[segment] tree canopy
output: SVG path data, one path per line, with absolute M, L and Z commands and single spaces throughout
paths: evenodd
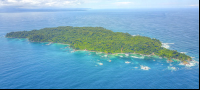
M 114 53 L 137 53 L 147 55 L 155 54 L 156 55 L 170 59 L 178 59 L 184 61 L 193 59 L 189 56 L 185 55 L 184 53 L 180 53 L 175 50 L 170 50 L 162 47 L 161 48 L 162 44 L 158 39 L 152 39 L 148 37 L 142 36 L 133 36 L 128 33 L 116 32 L 111 31 L 106 29 L 102 27 L 81 27 L 63 26 L 59 26 L 61 27 L 49 28 L 44 28 L 39 30 L 25 31 L 11 32 L 6 34 L 6 37 L 11 38 L 28 38 L 30 42 L 31 41 L 38 42 L 50 42 L 59 43 L 70 44 L 70 48 L 71 47 L 78 50 L 84 50 L 86 49 L 92 51 L 97 51 L 107 53 L 109 54 Z

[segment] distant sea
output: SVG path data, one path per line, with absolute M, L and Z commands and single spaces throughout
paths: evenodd
M 24 88 L 33 89 L 62 89 L 66 88 L 81 89 L 91 88 L 100 89 L 199 89 L 199 9 L 191 8 L 189 9 L 183 8 L 181 9 L 130 9 L 96 10 L 92 9 L 84 11 L 72 11 L 42 12 L 8 12 L 0 13 L 0 89 L 26 89 Z M 194 62 L 186 66 L 177 61 L 170 63 L 166 61 L 166 59 L 155 57 L 142 56 L 138 55 L 131 57 L 127 55 L 105 55 L 98 52 L 78 51 L 74 52 L 72 48 L 67 48 L 70 46 L 56 43 L 50 44 L 46 43 L 30 42 L 26 39 L 17 39 L 5 38 L 6 33 L 25 30 L 29 31 L 34 29 L 38 30 L 47 27 L 57 27 L 60 26 L 64 26 L 85 27 L 89 26 L 94 27 L 102 27 L 117 32 L 129 33 L 132 35 L 140 35 L 158 39 L 162 42 L 164 47 L 181 52 L 193 57 Z M 150 69 L 146 70 L 142 67 L 147 67 Z

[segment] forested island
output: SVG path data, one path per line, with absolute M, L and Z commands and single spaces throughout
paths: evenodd
M 59 26 L 61 27 L 49 28 L 44 28 L 39 30 L 25 31 L 11 32 L 6 34 L 7 39 L 8 38 L 27 38 L 30 40 L 28 41 L 37 42 L 50 42 L 57 43 L 70 44 L 70 48 L 71 47 L 77 50 L 85 50 L 103 52 L 108 54 L 119 53 L 135 53 L 147 55 L 156 55 L 161 57 L 166 58 L 169 60 L 173 59 L 177 59 L 182 61 L 184 62 L 192 60 L 192 58 L 183 53 L 180 53 L 175 50 L 170 50 L 162 47 L 161 48 L 162 44 L 158 39 L 152 39 L 148 37 L 142 36 L 133 36 L 128 33 L 116 32 L 111 31 L 106 29 L 102 27 L 81 27 L 63 26 Z

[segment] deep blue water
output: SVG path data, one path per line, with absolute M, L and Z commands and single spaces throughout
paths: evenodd
M 132 10 L 99 10 L 77 11 L 53 12 L 24 12 L 0 13 L 0 85 L 0 89 L 9 88 L 19 89 L 30 88 L 30 89 L 37 88 L 115 88 L 165 88 L 181 89 L 199 88 L 199 13 L 199 9 L 134 9 Z M 106 28 L 116 32 L 127 32 L 133 35 L 140 35 L 158 39 L 164 43 L 174 43 L 169 45 L 169 49 L 176 50 L 180 52 L 186 52 L 186 54 L 191 56 L 196 61 L 194 65 L 188 66 L 181 65 L 180 62 L 167 63 L 165 59 L 149 57 L 137 56 L 136 58 L 128 56 L 124 56 L 108 55 L 108 57 L 102 54 L 93 52 L 83 51 L 72 52 L 74 51 L 66 45 L 55 43 L 48 45 L 45 45 L 49 43 L 37 43 L 30 42 L 26 39 L 12 39 L 3 37 L 8 32 L 38 29 L 49 27 L 56 27 L 59 26 L 98 26 Z M 143 70 L 141 66 L 147 66 L 151 68 L 148 70 Z M 128 61 L 131 63 L 124 63 Z

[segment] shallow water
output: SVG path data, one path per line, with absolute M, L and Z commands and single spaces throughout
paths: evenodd
M 70 12 L 30 12 L 0 13 L 0 81 L 0 88 L 21 88 L 19 89 L 28 88 L 104 88 L 159 88 L 171 88 L 175 89 L 180 88 L 199 88 L 199 15 L 199 11 L 196 9 L 160 9 L 138 10 L 94 10 Z M 30 42 L 26 39 L 12 39 L 3 37 L 7 32 L 40 29 L 46 27 L 56 27 L 59 26 L 101 26 L 116 32 L 127 32 L 133 35 L 140 35 L 158 39 L 163 43 L 174 43 L 172 44 L 167 44 L 169 49 L 176 50 L 180 52 L 186 52 L 186 54 L 192 56 L 195 61 L 193 64 L 185 66 L 178 62 L 174 62 L 170 63 L 163 59 L 156 56 L 152 57 L 137 55 L 127 55 L 123 54 L 113 55 L 107 55 L 98 52 L 80 51 L 73 51 L 69 46 L 56 43 L 48 44 L 50 43 L 44 43 Z M 149 67 L 146 71 L 142 66 Z

